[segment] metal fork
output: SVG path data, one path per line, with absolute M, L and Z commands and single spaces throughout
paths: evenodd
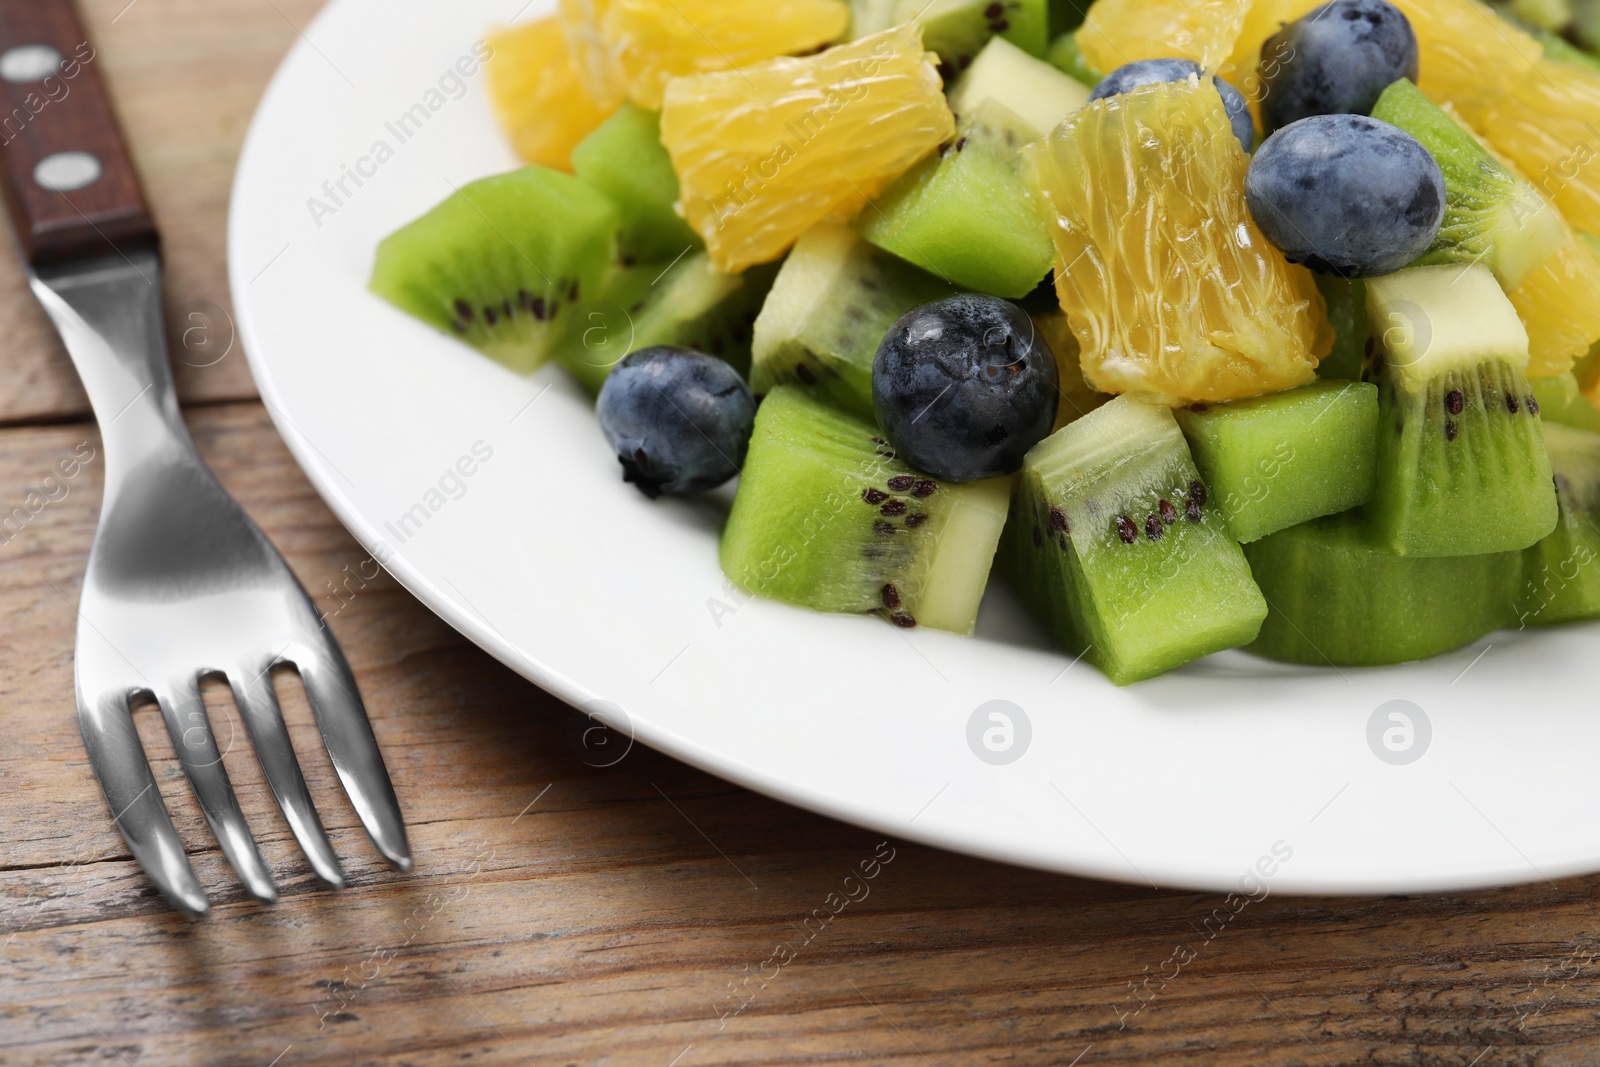
M 252 897 L 272 902 L 277 892 L 234 794 L 200 692 L 202 680 L 225 677 L 279 807 L 319 878 L 337 889 L 345 878 L 310 798 L 274 692 L 272 671 L 281 664 L 297 667 L 334 768 L 374 844 L 396 868 L 410 870 L 411 858 L 399 806 L 347 662 L 299 583 L 270 543 L 206 469 L 182 421 L 167 359 L 155 228 L 95 69 L 80 58 L 67 97 L 50 104 L 4 148 L 9 200 L 33 291 L 55 323 L 85 387 L 102 433 L 105 456 L 105 497 L 79 606 L 75 680 L 80 725 L 90 761 L 121 832 L 146 873 L 177 906 L 198 916 L 209 907 L 160 794 L 132 719 L 132 702 L 150 696 L 158 703 L 174 748 L 222 851 Z M 0 104 L 19 99 L 48 75 L 67 81 L 72 57 L 88 45 L 69 0 L 0 0 Z

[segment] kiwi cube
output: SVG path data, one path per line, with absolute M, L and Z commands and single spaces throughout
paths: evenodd
M 618 251 L 626 259 L 641 261 L 670 259 L 701 242 L 673 207 L 679 196 L 679 182 L 666 149 L 660 144 L 659 115 L 626 102 L 572 150 L 572 166 L 576 175 L 610 197 L 618 207 L 621 220 Z
M 1559 424 L 1546 426 L 1545 442 L 1552 466 L 1561 516 L 1554 532 L 1524 552 L 1523 584 L 1516 615 L 1519 627 L 1600 618 L 1600 434 Z
M 1103 74 L 1091 67 L 1084 56 L 1078 43 L 1076 31 L 1062 33 L 1054 38 L 1046 54 L 1046 59 L 1050 64 L 1091 90 L 1103 80 Z
M 778 386 L 762 401 L 731 514 L 721 542 L 721 562 L 728 579 L 753 593 L 830 613 L 878 613 L 900 627 L 921 626 L 963 634 L 972 632 L 1007 515 L 1011 478 L 960 484 L 939 483 L 900 462 L 873 424 L 845 414 L 796 386 Z
M 1537 405 L 1538 413 L 1548 429 L 1550 422 L 1585 430 L 1600 432 L 1600 411 L 1581 390 L 1574 373 L 1567 373 L 1551 377 L 1530 378 L 1529 383 Z
M 875 421 L 871 388 L 872 364 L 883 337 L 902 315 L 923 304 L 955 293 L 952 286 L 863 241 L 848 227 L 821 225 L 802 236 L 783 263 L 755 322 L 750 383 L 757 396 L 785 383 L 801 385 L 862 418 Z
M 973 114 L 984 101 L 991 101 L 1007 109 L 1027 127 L 1030 141 L 1043 137 L 1070 114 L 1088 102 L 1089 92 L 1087 88 L 1049 64 L 1028 54 L 1004 39 L 996 37 L 990 40 L 950 91 L 950 107 L 959 116 Z
M 545 168 L 533 166 L 469 184 L 379 244 L 369 285 L 374 293 L 439 330 L 458 338 L 518 373 L 532 373 L 559 349 L 577 303 L 596 294 L 615 259 L 619 215 L 610 198 L 577 178 Z
M 1241 550 L 1195 466 L 1176 420 L 1168 408 L 1126 395 L 1114 399 L 1052 435 L 1029 452 L 1024 465 L 1003 550 L 1004 566 L 1024 600 L 1070 652 L 1085 656 L 1118 685 L 1130 684 L 1203 656 L 1252 641 L 1268 611 Z
M 1557 523 L 1557 505 L 1536 402 L 1524 372 L 1529 360 L 1526 329 L 1486 266 L 1419 266 L 1367 281 L 1369 312 L 1379 344 L 1370 373 L 1380 388 L 1376 487 L 1367 511 L 1375 535 L 1397 554 L 1424 556 L 1466 555 L 1524 549 L 1548 535 Z
M 1175 412 L 1196 464 L 1237 540 L 1246 543 L 1316 517 L 1344 511 L 1368 500 L 1374 488 L 1376 434 L 1378 423 L 1378 388 L 1370 383 L 1324 380 L 1273 395 L 1212 405 L 1198 405 Z
M 1446 182 L 1446 213 L 1434 244 L 1415 264 L 1484 263 L 1509 293 L 1559 250 L 1566 238 L 1566 227 L 1557 211 L 1531 184 L 1511 171 L 1447 112 L 1427 98 L 1413 82 L 1401 78 L 1386 89 L 1370 115 L 1396 126 L 1420 141 L 1440 165 Z
M 1423 659 L 1461 647 L 1511 622 L 1522 573 L 1518 552 L 1442 557 L 1399 556 L 1371 535 L 1357 511 L 1301 523 L 1243 547 L 1270 611 L 1250 651 L 1275 660 L 1314 665 L 1375 666 Z
M 994 100 L 985 100 L 961 120 L 956 140 L 897 180 L 879 198 L 876 209 L 861 224 L 862 237 L 876 245 L 962 288 L 1013 299 L 1024 297 L 1037 288 L 1053 264 L 1054 248 L 1047 230 L 1031 201 L 1017 153 L 1032 138 L 1029 125 Z
M 848 39 L 855 40 L 889 28 L 896 23 L 895 14 L 899 0 L 848 0 L 851 17 Z
M 1361 279 L 1347 279 L 1333 274 L 1316 274 L 1315 281 L 1326 305 L 1329 322 L 1334 331 L 1335 339 L 1330 354 L 1319 362 L 1316 373 L 1321 379 L 1356 380 L 1363 376 L 1372 347 L 1366 304 L 1365 282 Z
M 706 253 L 698 250 L 671 263 L 656 262 L 615 269 L 596 300 L 584 302 L 569 323 L 568 334 L 555 358 L 592 394 L 598 393 L 611 369 L 631 352 L 658 345 L 685 346 L 724 359 L 742 375 L 749 375 L 753 322 L 777 271 L 776 264 L 754 267 L 741 274 L 727 274 L 715 269 Z
M 916 21 L 922 25 L 924 47 L 938 54 L 947 80 L 967 68 L 989 40 L 997 36 L 1004 38 L 1031 55 L 1043 57 L 1049 41 L 1049 0 L 899 0 L 891 24 Z

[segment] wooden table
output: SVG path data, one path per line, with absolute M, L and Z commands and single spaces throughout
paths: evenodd
M 225 758 L 283 895 L 272 908 L 248 902 L 221 860 L 155 718 L 140 720 L 161 788 L 216 908 L 199 923 L 173 914 L 130 859 L 88 770 L 71 709 L 74 607 L 100 500 L 99 437 L 63 352 L 8 253 L 0 271 L 0 513 L 52 496 L 18 533 L 0 532 L 0 599 L 9 637 L 0 667 L 0 1056 L 5 1065 L 596 1064 L 694 1067 L 731 1063 L 1120 1064 L 1587 1064 L 1600 1062 L 1600 878 L 1450 896 L 1381 899 L 1267 899 L 1248 908 L 1173 975 L 1175 948 L 1203 944 L 1197 932 L 1221 898 L 1045 876 L 898 842 L 872 888 L 778 968 L 773 949 L 802 943 L 798 926 L 880 842 L 877 837 L 746 792 L 638 747 L 609 768 L 591 767 L 568 742 L 570 710 L 494 663 L 383 576 L 360 588 L 330 621 L 355 667 L 410 824 L 417 873 L 400 877 L 378 862 L 336 785 L 302 702 L 288 707 L 295 742 L 352 886 L 333 894 L 311 879 L 242 739 Z M 167 239 L 169 327 L 188 420 L 208 460 L 331 613 L 327 590 L 367 557 L 313 494 L 257 402 L 237 344 L 229 354 L 223 227 L 232 170 L 253 106 L 271 71 L 319 6 L 310 0 L 84 0 L 86 15 Z M 76 479 L 44 485 L 57 460 L 85 447 L 97 455 Z M 240 729 L 226 699 L 212 699 L 219 738 Z

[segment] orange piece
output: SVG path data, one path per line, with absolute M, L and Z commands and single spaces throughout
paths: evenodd
M 920 26 L 909 22 L 806 58 L 779 58 L 739 70 L 675 78 L 667 84 L 661 118 L 661 138 L 680 178 L 680 211 L 703 240 L 717 268 L 730 273 L 779 258 L 802 234 L 821 221 L 849 219 L 882 187 L 954 135 L 954 120 L 944 96 L 934 57 L 922 47 Z
M 558 16 L 583 85 L 591 100 L 599 107 L 609 112 L 619 106 L 627 97 L 627 85 L 608 43 L 601 33 L 602 22 L 612 0 L 559 0 Z
M 1308 382 L 1333 341 L 1325 306 L 1309 271 L 1290 264 L 1257 230 L 1245 203 L 1243 183 L 1249 160 L 1234 136 L 1219 96 L 1207 78 L 1186 83 L 1153 85 L 1088 105 L 1067 118 L 1047 138 L 1024 149 L 1038 205 L 1057 244 L 1056 294 L 1081 345 L 1080 363 L 1088 385 L 1103 393 L 1144 393 L 1174 404 L 1244 398 Z
M 1420 87 L 1436 101 L 1452 103 L 1464 118 L 1550 198 L 1573 226 L 1600 234 L 1600 74 L 1577 65 L 1547 59 L 1539 42 L 1473 0 L 1395 0 L 1414 26 L 1420 45 Z
M 486 65 L 489 92 L 497 117 L 518 156 L 525 162 L 570 171 L 571 149 L 605 119 L 610 112 L 595 105 L 582 89 L 578 71 L 557 18 L 553 16 L 493 32 L 488 39 L 494 53 Z
M 1107 74 L 1124 64 L 1144 59 L 1174 57 L 1193 59 L 1208 71 L 1216 71 L 1233 52 L 1252 8 L 1252 0 L 1098 0 L 1089 7 L 1083 25 L 1075 34 L 1079 49 L 1090 68 Z
M 634 103 L 649 110 L 661 109 L 665 84 L 671 77 L 735 69 L 779 56 L 812 51 L 844 36 L 850 26 L 850 9 L 841 0 L 667 0 L 605 0 L 609 5 L 601 24 L 604 37 Z
M 1575 360 L 1587 354 L 1600 337 L 1600 259 L 1582 237 L 1569 229 L 1568 239 L 1559 251 L 1509 295 L 1529 334 L 1530 362 L 1527 372 L 1530 377 L 1559 375 L 1573 368 Z

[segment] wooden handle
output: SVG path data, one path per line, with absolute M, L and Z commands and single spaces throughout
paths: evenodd
M 71 0 L 0 0 L 0 152 L 3 156 L 6 197 L 25 259 L 36 265 L 150 247 L 156 243 L 156 229 L 98 70 L 98 55 L 80 23 Z

